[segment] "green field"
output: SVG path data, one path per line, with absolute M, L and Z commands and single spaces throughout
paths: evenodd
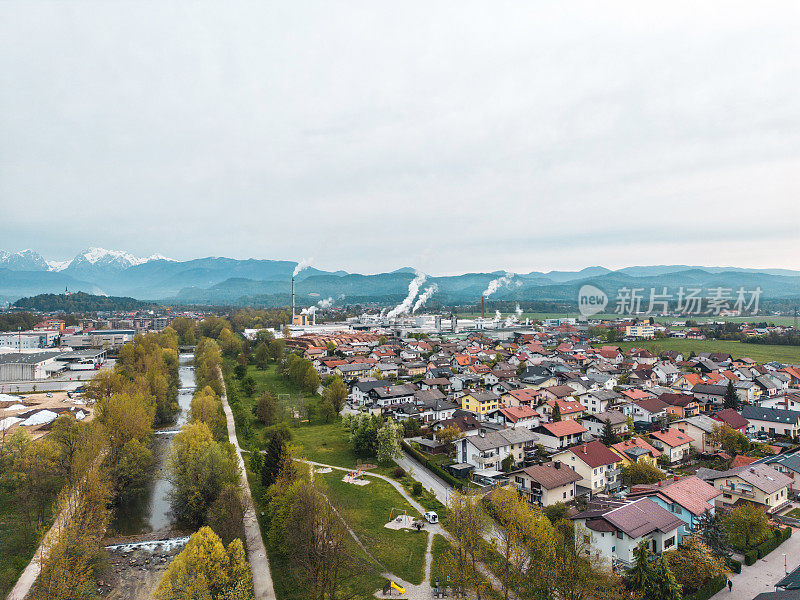
M 665 339 L 642 340 L 635 342 L 616 342 L 606 344 L 617 346 L 625 350 L 632 348 L 645 348 L 656 354 L 663 351 L 674 350 L 682 352 L 687 359 L 691 352 L 697 353 L 704 352 L 721 352 L 730 354 L 735 358 L 748 357 L 762 364 L 774 360 L 787 363 L 800 363 L 800 347 L 794 346 L 749 344 L 736 341 L 714 340 L 690 340 L 669 338 Z M 599 343 L 593 346 L 598 347 L 605 344 Z
M 343 482 L 344 472 L 335 471 L 328 474 L 316 475 L 327 484 L 323 489 L 343 517 L 372 555 L 390 571 L 399 577 L 413 584 L 422 583 L 427 536 L 425 531 L 394 530 L 384 527 L 390 519 L 392 509 L 406 510 L 409 516 L 419 516 L 416 510 L 387 482 L 374 478 L 368 478 L 371 483 L 361 486 Z M 393 516 L 399 513 L 395 510 Z

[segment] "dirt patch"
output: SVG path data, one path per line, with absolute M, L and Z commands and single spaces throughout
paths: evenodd
M 370 483 L 369 480 L 363 479 L 359 477 L 354 473 L 349 473 L 344 476 L 345 477 L 341 480 L 346 483 L 350 483 L 355 485 L 364 486 Z
M 86 400 L 73 393 L 73 397 L 69 398 L 67 392 L 57 391 L 46 393 L 32 393 L 15 395 L 19 399 L 14 401 L 6 400 L 0 403 L 0 419 L 11 417 L 25 418 L 37 411 L 48 410 L 60 415 L 68 413 L 82 420 L 91 420 L 93 416 L 93 403 L 89 404 Z M 35 440 L 44 436 L 52 429 L 52 422 L 47 424 L 24 427 Z M 20 424 L 13 424 L 4 433 L 9 434 L 20 428 Z M 18 408 L 11 409 L 12 405 Z

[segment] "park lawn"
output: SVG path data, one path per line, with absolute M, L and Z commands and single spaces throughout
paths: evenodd
M 673 338 L 645 340 L 631 342 L 609 343 L 621 348 L 625 351 L 633 347 L 638 348 L 645 348 L 656 354 L 663 351 L 673 350 L 683 352 L 686 359 L 692 351 L 696 354 L 702 352 L 721 352 L 730 354 L 734 358 L 748 357 L 762 364 L 773 360 L 781 362 L 796 363 L 800 362 L 800 347 L 794 346 L 751 344 L 728 340 L 689 340 Z M 599 346 L 604 344 L 594 344 Z
M 278 600 L 313 600 L 303 574 L 297 567 L 291 555 L 271 545 L 266 533 L 267 529 L 266 517 L 261 514 L 267 511 L 264 491 L 257 476 L 248 467 L 247 474 L 256 507 L 262 535 L 267 551 L 273 583 Z M 382 575 L 382 569 L 360 549 L 353 539 L 348 535 L 349 550 L 359 562 L 360 571 L 342 580 L 342 597 L 363 598 L 370 597 L 385 584 L 385 579 Z M 247 465 L 250 455 L 246 453 L 243 456 Z
M 420 584 L 423 578 L 427 537 L 425 530 L 421 532 L 402 530 L 394 530 L 384 527 L 390 519 L 392 509 L 405 509 L 409 516 L 419 517 L 417 512 L 388 482 L 375 478 L 369 478 L 370 484 L 362 486 L 342 482 L 345 472 L 335 471 L 329 474 L 318 474 L 316 479 L 324 481 L 327 487 L 324 491 L 337 508 L 342 516 L 372 555 L 395 575 L 413 584 Z M 398 515 L 396 510 L 392 516 Z
M 339 420 L 335 422 L 327 424 L 293 427 L 291 431 L 292 435 L 291 444 L 297 447 L 299 452 L 299 457 L 316 462 L 349 468 L 355 468 L 358 463 L 358 458 L 352 451 L 349 444 L 349 435 Z

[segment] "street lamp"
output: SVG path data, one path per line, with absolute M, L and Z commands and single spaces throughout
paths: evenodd
M 788 574 L 787 561 L 787 554 L 785 553 L 783 553 L 784 562 L 784 566 L 785 574 Z

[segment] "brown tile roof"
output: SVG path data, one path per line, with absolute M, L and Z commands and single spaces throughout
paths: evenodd
M 542 424 L 541 427 L 542 427 L 555 437 L 560 437 L 582 433 L 589 431 L 575 420 L 568 420 Z
M 693 441 L 695 439 L 673 428 L 669 428 L 666 432 L 658 431 L 652 432 L 650 435 L 656 439 L 673 448 Z
M 594 441 L 582 444 L 569 448 L 569 451 L 579 458 L 591 468 L 617 463 L 621 459 L 618 455 L 612 451 L 599 441 Z
M 607 521 L 633 538 L 637 538 L 657 530 L 664 532 L 669 532 L 685 524 L 682 520 L 646 497 L 614 509 L 603 515 L 603 519 Z
M 638 447 L 648 451 L 652 457 L 658 458 L 662 453 L 640 437 L 634 437 L 629 439 L 612 445 L 611 448 L 621 455 L 625 455 L 627 450 Z
M 581 476 L 572 469 L 565 465 L 557 468 L 553 465 L 548 464 L 528 467 L 512 473 L 524 473 L 543 487 L 549 490 L 581 480 Z
M 713 486 L 695 476 L 688 476 L 678 479 L 665 480 L 651 485 L 634 486 L 629 495 L 660 495 L 666 500 L 676 503 L 690 511 L 695 515 L 700 515 L 711 507 L 709 502 L 723 493 Z
M 714 419 L 728 424 L 731 427 L 735 429 L 740 429 L 748 425 L 750 422 L 735 410 L 730 408 L 719 411 L 712 415 Z

